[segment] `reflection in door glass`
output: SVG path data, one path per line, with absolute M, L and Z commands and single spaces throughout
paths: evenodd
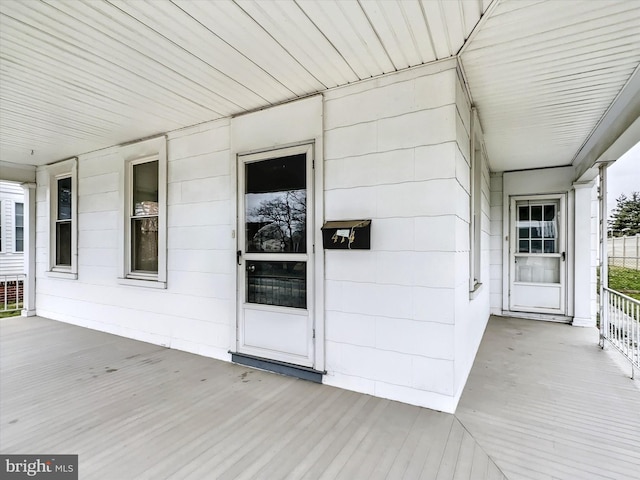
M 247 302 L 252 303 L 299 308 L 307 308 L 306 281 L 306 262 L 300 262 L 248 261 L 246 266 L 247 270 L 246 294 Z
M 247 163 L 246 168 L 245 216 L 246 220 L 246 252 L 293 253 L 306 253 L 306 196 L 306 154 L 292 156 Z

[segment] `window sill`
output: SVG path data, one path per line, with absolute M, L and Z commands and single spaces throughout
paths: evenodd
M 76 280 L 78 277 L 77 273 L 74 273 L 70 271 L 58 271 L 53 270 L 45 272 L 47 276 L 53 278 L 58 278 Z
M 155 280 L 142 279 L 132 278 L 118 278 L 117 283 L 121 285 L 135 286 L 142 287 L 158 289 L 167 289 L 166 282 Z
M 469 299 L 472 300 L 476 298 L 479 294 L 481 290 L 481 288 L 483 284 L 481 283 L 476 283 L 474 286 L 473 291 L 472 289 L 469 293 Z

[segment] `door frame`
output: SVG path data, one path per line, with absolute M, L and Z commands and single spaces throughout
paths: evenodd
M 508 231 L 507 235 L 508 241 L 506 256 L 508 265 L 505 270 L 507 274 L 507 300 L 506 304 L 509 312 L 513 312 L 517 315 L 522 315 L 532 314 L 534 319 L 538 314 L 551 315 L 560 320 L 566 321 L 569 310 L 569 301 L 568 288 L 571 283 L 568 257 L 570 257 L 568 250 L 570 225 L 568 211 L 569 211 L 567 193 L 557 193 L 555 194 L 510 195 L 508 206 Z M 517 236 L 516 231 L 516 205 L 518 201 L 558 201 L 558 213 L 560 217 L 559 226 L 558 249 L 560 253 L 564 252 L 564 257 L 560 262 L 560 310 L 538 307 L 531 307 L 526 310 L 512 310 L 512 288 L 515 276 L 515 253 Z
M 322 281 L 318 282 L 318 276 L 323 274 L 322 269 L 318 269 L 319 256 L 315 249 L 316 241 L 316 226 L 318 211 L 316 197 L 317 183 L 315 168 L 315 160 L 316 150 L 314 141 L 308 141 L 262 150 L 235 154 L 235 164 L 237 181 L 236 200 L 236 249 L 243 254 L 236 260 L 236 316 L 234 342 L 236 352 L 263 358 L 277 362 L 283 362 L 319 370 L 324 368 L 323 334 L 320 339 L 317 330 L 325 330 L 318 328 L 323 322 L 323 317 L 317 315 L 322 312 L 322 308 L 318 308 L 318 291 L 322 289 Z M 244 345 L 244 322 L 246 269 L 246 232 L 244 223 L 245 211 L 244 201 L 245 183 L 245 172 L 244 165 L 249 162 L 254 162 L 299 154 L 307 154 L 306 182 L 307 196 L 307 254 L 290 254 L 295 255 L 306 255 L 307 275 L 307 307 L 305 311 L 307 317 L 307 358 L 300 357 L 292 358 L 276 354 L 266 357 L 263 352 Z M 303 312 L 296 312 L 294 308 L 255 304 L 251 308 L 258 311 L 279 312 L 288 309 L 288 314 L 305 316 Z M 278 260 L 278 254 L 267 254 L 256 254 L 268 257 L 263 260 Z M 323 364 L 318 364 L 320 358 Z

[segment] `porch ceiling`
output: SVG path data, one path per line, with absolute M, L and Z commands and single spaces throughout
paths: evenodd
M 499 171 L 573 164 L 581 147 L 635 72 L 640 62 L 640 2 L 608 1 L 555 2 L 532 0 L 499 3 L 471 41 L 464 47 L 461 57 L 474 102 L 478 109 L 492 169 Z M 635 85 L 631 98 L 640 96 Z M 615 135 L 605 141 L 614 142 Z
M 457 55 L 484 13 L 488 13 L 462 51 L 462 61 L 483 126 L 492 168 L 498 170 L 569 164 L 640 62 L 640 7 L 636 2 L 579 0 L 574 3 L 535 1 L 464 0 L 452 1 L 430 0 L 280 0 L 268 2 L 237 0 L 202 1 L 182 0 L 127 1 L 123 0 L 45 0 L 37 1 L 3 0 L 0 4 L 0 161 L 41 165 L 116 144 L 268 106 L 360 80 Z
M 452 2 L 414 1 L 403 2 L 326 0 L 318 1 L 229 1 L 155 0 L 150 2 L 115 0 L 82 1 L 72 0 L 3 0 L 0 6 L 1 159 L 9 162 L 41 164 L 130 140 L 260 108 L 371 77 L 456 55 L 491 0 L 464 0 Z

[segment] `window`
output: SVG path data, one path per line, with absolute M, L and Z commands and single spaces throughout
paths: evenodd
M 157 276 L 158 270 L 158 202 L 159 198 L 158 175 L 158 160 L 140 162 L 131 164 L 131 171 L 130 212 L 129 232 L 130 240 L 130 274 L 150 275 Z
M 14 212 L 15 243 L 15 252 L 24 252 L 24 203 L 15 203 Z
M 71 177 L 57 178 L 55 229 L 55 266 L 71 267 L 71 257 L 72 247 L 71 243 L 72 221 L 72 184 Z
M 77 183 L 76 177 L 77 169 L 77 160 L 73 159 L 49 166 L 49 188 L 50 222 L 49 267 L 48 275 L 61 278 L 77 278 Z
M 124 245 L 122 259 L 123 272 L 118 281 L 122 284 L 156 288 L 166 288 L 166 138 L 160 137 L 123 147 L 122 152 L 124 163 L 123 187 L 124 201 L 124 228 L 123 235 Z
M 477 115 L 477 111 L 473 108 L 472 113 L 471 162 L 471 169 L 470 222 L 469 228 L 470 246 L 470 269 L 469 288 L 471 292 L 475 292 L 481 285 L 482 257 L 482 180 L 484 161 L 484 154 L 482 140 L 482 133 Z

